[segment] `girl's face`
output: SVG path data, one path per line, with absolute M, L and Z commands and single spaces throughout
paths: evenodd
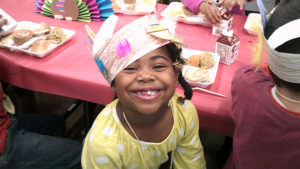
M 168 52 L 165 47 L 161 47 L 145 55 L 124 69 L 118 74 L 114 80 L 114 86 L 112 86 L 112 90 L 115 92 L 120 101 L 122 111 L 127 112 L 129 111 L 146 115 L 150 115 L 165 109 L 167 106 L 170 99 L 173 95 L 177 86 L 178 72 L 175 72 Z

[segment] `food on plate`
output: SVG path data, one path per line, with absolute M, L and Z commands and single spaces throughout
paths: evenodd
M 1 39 L 0 43 L 2 44 L 6 44 L 8 40 L 9 42 L 11 40 L 12 42 L 12 34 L 9 35 Z
M 205 53 L 201 53 L 200 56 L 200 67 L 211 68 L 214 66 L 214 59 L 212 55 L 213 54 L 211 54 L 207 52 L 203 52 Z
M 248 21 L 247 25 L 247 29 L 254 31 L 258 31 L 262 29 L 262 23 L 260 15 L 252 14 L 248 16 L 247 23 Z
M 180 16 L 183 12 L 184 11 L 178 10 L 179 11 L 170 10 L 166 15 L 171 17 L 175 17 Z
M 136 2 L 136 0 L 124 0 L 124 3 L 127 4 L 135 4 Z
M 181 20 L 185 20 L 186 18 L 183 16 L 178 16 L 177 18 Z
M 183 6 L 182 7 L 183 13 L 187 16 L 197 15 L 197 13 L 194 13 L 190 11 L 187 7 Z
M 117 10 L 121 9 L 121 8 L 118 4 L 114 3 L 112 5 L 112 9 Z
M 258 31 L 262 30 L 262 27 L 260 26 L 249 26 L 248 29 L 254 31 Z
M 153 0 L 143 0 L 141 2 L 144 4 L 152 6 L 150 5 L 153 5 Z
M 67 37 L 63 31 L 59 28 L 53 28 L 55 29 L 51 29 L 49 35 L 48 34 L 48 39 L 51 43 L 58 44 L 60 43 L 67 38 Z
M 13 39 L 15 44 L 17 45 L 21 45 L 25 43 L 27 41 L 31 39 L 33 35 L 34 34 L 32 30 L 24 29 L 21 29 L 14 31 L 12 34 Z
M 7 19 L 1 19 L 0 21 L 0 25 L 6 25 L 8 23 Z M 1 16 L 0 14 L 1 18 L 3 17 Z
M 260 26 L 251 26 L 247 28 L 252 31 L 258 32 L 263 29 L 262 28 L 261 26 Z
M 189 57 L 187 61 L 187 64 L 191 66 L 196 66 L 197 68 L 200 64 L 200 55 L 193 55 Z
M 261 26 L 261 21 L 262 23 L 260 15 L 252 15 L 254 16 L 250 17 L 250 25 Z
M 198 55 L 193 55 L 188 58 L 187 63 L 188 65 L 192 66 L 208 68 L 212 68 L 214 65 L 214 59 L 212 55 L 213 54 L 211 54 L 207 52 L 204 52 Z
M 126 10 L 135 10 L 135 4 L 130 4 L 126 6 Z
M 205 68 L 199 68 L 195 70 L 193 69 L 186 69 L 184 76 L 188 81 L 195 82 L 207 82 L 209 79 L 209 71 Z
M 51 26 L 43 22 L 42 23 L 41 21 L 40 26 L 39 28 L 34 30 L 34 35 L 32 36 L 43 36 L 47 34 L 49 34 L 51 28 L 49 27 Z
M 46 51 L 47 50 L 48 50 L 50 43 L 48 40 L 42 39 L 36 39 L 38 40 L 34 41 L 31 48 L 32 52 L 41 53 Z

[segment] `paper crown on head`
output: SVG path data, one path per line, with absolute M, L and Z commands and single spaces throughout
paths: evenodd
M 268 59 L 268 65 L 272 72 L 277 76 L 283 80 L 293 83 L 300 83 L 300 54 L 295 54 L 276 51 L 275 49 L 285 43 L 289 41 L 300 37 L 300 33 L 299 29 L 300 25 L 300 19 L 296 19 L 285 24 L 276 29 L 268 39 L 262 34 L 262 38 L 265 45 Z M 264 3 L 260 0 L 256 0 L 260 13 L 263 27 L 263 31 L 265 29 L 268 21 L 265 10 Z M 259 56 L 262 58 L 262 55 Z M 300 43 L 299 46 L 300 48 Z
M 178 39 L 170 33 L 166 26 L 164 26 L 162 21 L 158 20 L 155 15 L 147 15 L 139 18 L 128 24 L 120 29 L 120 30 L 113 34 L 114 28 L 117 22 L 118 18 L 116 15 L 112 15 L 103 23 L 95 37 L 93 45 L 93 56 L 101 72 L 110 85 L 119 72 L 135 61 L 151 51 L 163 46 L 171 42 L 180 43 Z M 170 20 L 168 24 L 173 26 L 174 29 L 175 21 L 172 25 Z
M 267 41 L 265 37 L 264 38 L 268 60 L 268 63 L 269 67 L 274 74 L 280 78 L 286 81 L 293 83 L 300 83 L 300 54 L 297 54 L 281 52 L 276 51 L 275 49 L 281 45 L 289 41 L 300 37 L 300 30 L 299 32 L 300 24 L 300 19 L 298 19 L 287 23 L 280 27 L 272 33 L 272 34 Z M 300 49 L 300 45 L 299 43 L 299 47 Z

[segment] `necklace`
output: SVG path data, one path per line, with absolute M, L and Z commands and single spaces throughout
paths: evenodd
M 126 117 L 125 113 L 123 111 L 123 116 L 127 124 L 134 135 L 136 139 L 137 140 L 139 145 L 138 148 L 140 154 L 142 158 L 144 164 L 146 168 L 146 169 L 150 169 L 149 168 L 147 164 L 143 153 L 141 149 L 140 141 L 138 137 L 134 131 Z M 172 152 L 170 165 L 170 169 L 172 169 L 173 161 L 173 155 L 175 148 L 175 143 L 173 143 L 173 148 Z
M 134 135 L 136 139 L 137 140 L 139 145 L 138 144 L 138 149 L 141 156 L 144 164 L 146 168 L 147 169 L 149 169 L 147 164 L 143 153 L 141 149 L 140 141 L 133 129 L 127 119 L 124 112 L 123 111 L 123 116 L 127 124 Z
M 281 93 L 278 91 L 277 87 L 275 87 L 275 90 L 276 94 L 277 94 L 286 100 L 292 102 L 299 104 L 300 104 L 300 101 L 289 98 L 285 96 Z

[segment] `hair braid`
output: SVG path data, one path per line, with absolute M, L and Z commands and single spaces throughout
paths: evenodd
M 191 100 L 191 99 L 193 95 L 193 91 L 190 85 L 185 79 L 182 74 L 181 71 L 180 71 L 178 79 L 178 81 L 182 87 L 183 87 L 184 91 L 185 98 L 182 98 L 181 100 L 177 100 L 182 103 L 186 100 L 186 99 Z
M 190 100 L 192 98 L 193 94 L 193 93 L 192 89 L 190 85 L 185 79 L 182 74 L 181 70 L 179 70 L 179 74 L 178 79 L 179 84 L 181 85 L 184 90 L 184 96 L 186 97 L 179 97 L 177 101 L 183 104 L 186 99 Z M 166 45 L 167 48 L 170 53 L 171 58 L 173 63 L 178 62 L 181 64 L 183 64 L 185 63 L 183 59 L 181 58 L 181 54 L 182 50 L 181 47 L 176 46 L 174 43 L 170 43 Z

